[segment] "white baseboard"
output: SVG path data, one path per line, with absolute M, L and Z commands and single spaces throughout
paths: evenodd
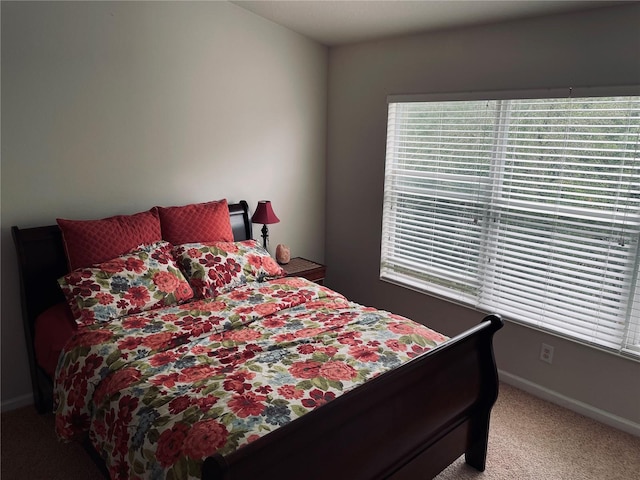
M 0 411 L 5 412 L 33 404 L 33 394 L 26 394 L 15 398 L 4 401 L 0 404 Z
M 578 413 L 592 419 L 639 437 L 640 437 L 640 424 L 619 416 L 610 413 L 585 403 L 566 396 L 520 377 L 501 370 L 498 370 L 499 379 L 505 383 L 511 385 L 527 392 L 535 396 Z

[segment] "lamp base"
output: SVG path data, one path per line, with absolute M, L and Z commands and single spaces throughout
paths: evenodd
M 263 246 L 265 250 L 267 250 L 268 240 L 268 228 L 266 224 L 264 224 L 261 230 L 262 234 L 263 242 Z

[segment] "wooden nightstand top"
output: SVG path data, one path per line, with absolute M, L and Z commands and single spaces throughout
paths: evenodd
M 281 265 L 287 273 L 287 276 L 298 276 L 320 283 L 324 280 L 326 272 L 326 267 L 323 265 L 301 257 L 293 257 L 288 264 Z

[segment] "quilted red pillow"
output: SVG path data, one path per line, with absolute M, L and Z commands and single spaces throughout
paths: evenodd
M 232 243 L 234 240 L 227 201 L 222 200 L 182 206 L 164 207 L 157 207 L 160 220 L 163 239 L 175 245 L 189 243 L 223 241 Z
M 97 220 L 80 220 L 56 219 L 61 231 L 70 271 L 100 263 L 119 256 L 143 244 L 148 244 L 156 242 L 162 239 L 159 216 L 155 207 L 148 211 L 130 215 L 120 215 Z

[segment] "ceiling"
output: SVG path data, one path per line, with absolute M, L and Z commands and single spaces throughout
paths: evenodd
M 629 2 L 622 1 L 570 0 L 376 0 L 231 0 L 232 3 L 325 45 L 332 46 L 440 29 L 466 26 L 608 6 Z

